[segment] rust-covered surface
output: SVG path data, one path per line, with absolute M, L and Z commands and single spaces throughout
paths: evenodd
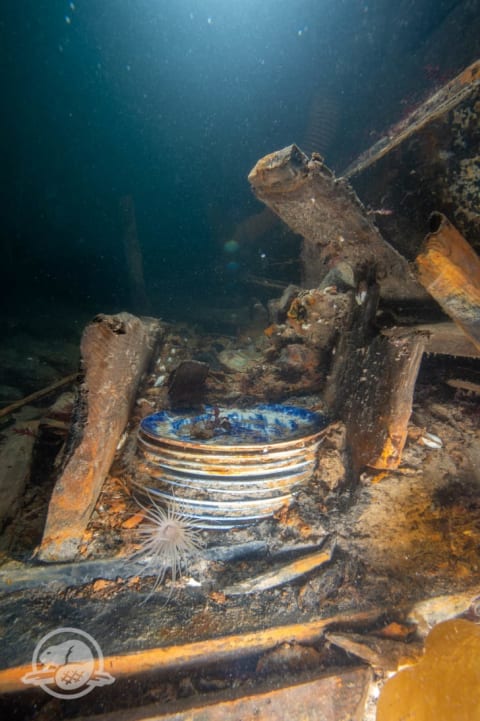
M 42 542 L 38 556 L 42 561 L 66 561 L 75 558 L 84 532 L 113 459 L 121 435 L 127 423 L 139 382 L 151 357 L 159 327 L 156 321 L 144 323 L 138 318 L 127 313 L 121 313 L 114 316 L 101 315 L 85 328 L 81 343 L 81 356 L 85 375 L 80 390 L 77 425 L 70 441 L 72 446 L 63 471 L 57 481 L 49 506 L 48 515 Z
M 474 248 L 480 248 L 480 59 L 438 91 L 406 118 L 390 129 L 385 136 L 344 171 L 344 176 L 348 178 L 363 202 L 378 213 L 375 217 L 383 236 L 398 250 L 410 260 L 414 258 L 422 244 L 430 214 L 437 210 L 445 213 Z
M 294 231 L 304 237 L 302 252 L 303 282 L 306 288 L 316 287 L 336 268 L 340 268 L 343 281 L 354 288 L 367 274 L 379 282 L 383 296 L 390 299 L 419 298 L 426 297 L 423 289 L 413 277 L 405 259 L 385 242 L 346 179 L 337 179 L 317 155 L 309 159 L 297 146 L 293 145 L 270 154 L 259 160 L 248 176 L 256 196 L 275 212 Z

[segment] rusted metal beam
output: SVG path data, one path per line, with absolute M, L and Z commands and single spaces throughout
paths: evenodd
M 416 259 L 416 264 L 419 280 L 426 289 L 480 351 L 480 259 L 473 249 L 458 231 L 442 213 L 433 213 L 430 219 L 431 232 L 426 236 L 422 250 Z
M 80 397 L 77 409 L 77 422 L 70 437 L 71 451 L 63 471 L 57 481 L 50 501 L 45 529 L 38 556 L 41 561 L 72 561 L 75 557 L 82 537 L 115 454 L 119 439 L 126 425 L 140 379 L 149 362 L 159 330 L 158 321 L 144 322 L 126 312 L 113 316 L 100 315 L 85 329 L 81 343 L 81 354 L 85 375 L 80 391 Z
M 249 180 L 256 196 L 277 214 L 294 231 L 304 237 L 302 253 L 303 281 L 306 288 L 316 287 L 337 267 L 342 267 L 342 274 L 353 287 L 367 275 L 376 279 L 380 286 L 382 296 L 391 299 L 424 299 L 427 295 L 413 276 L 405 259 L 385 242 L 346 179 L 337 179 L 316 154 L 310 160 L 295 144 L 260 159 L 249 174 Z

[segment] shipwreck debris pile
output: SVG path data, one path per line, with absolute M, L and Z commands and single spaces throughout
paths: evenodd
M 348 171 L 349 178 L 335 178 L 317 154 L 308 157 L 294 145 L 262 158 L 248 176 L 257 197 L 302 237 L 302 287 L 291 285 L 269 303 L 269 322 L 246 330 L 240 338 L 203 334 L 194 329 L 130 315 L 99 316 L 85 329 L 81 345 L 82 372 L 67 439 L 64 419 L 47 412 L 18 422 L 6 439 L 28 455 L 9 494 L 0 488 L 2 522 L 20 507 L 34 451 L 49 426 L 63 433 L 55 484 L 35 558 L 48 565 L 10 560 L 0 572 L 9 613 L 17 614 L 16 635 L 5 623 L 5 634 L 15 648 L 17 666 L 0 672 L 8 691 L 19 691 L 20 669 L 33 645 L 28 621 L 31 603 L 57 619 L 73 612 L 95 633 L 115 674 L 127 684 L 133 675 L 156 669 L 158 688 L 142 676 L 143 687 L 200 711 L 225 708 L 218 692 L 236 681 L 240 697 L 232 702 L 237 716 L 249 716 L 260 707 L 291 709 L 301 701 L 313 715 L 326 698 L 325 719 L 361 718 L 386 677 L 408 664 L 427 675 L 432 646 L 449 639 L 450 629 L 439 625 L 462 616 L 454 632 L 478 644 L 475 622 L 479 616 L 480 480 L 478 378 L 480 300 L 479 215 L 456 182 L 457 211 L 438 188 L 421 206 L 425 230 L 403 239 L 414 215 L 402 212 L 401 178 L 429 177 L 428 153 L 412 158 L 415 142 L 437 148 L 450 126 L 457 140 L 462 131 L 472 146 L 472 124 L 458 122 L 468 105 L 478 119 L 478 62 L 426 103 L 399 132 Z M 170 570 L 130 556 L 139 548 L 134 535 L 145 518 L 134 498 L 139 488 L 170 502 L 180 496 L 186 515 L 200 517 L 202 551 L 179 581 Z M 301 418 L 331 418 L 284 437 L 286 404 Z M 268 435 L 259 437 L 250 408 L 271 403 L 277 416 L 266 424 Z M 392 694 L 411 686 L 401 674 L 386 689 L 380 706 L 384 719 L 397 720 L 387 707 Z M 137 629 L 109 633 L 108 615 L 117 615 L 119 606 Z M 380 202 L 391 163 L 397 169 L 395 190 L 388 190 L 389 209 Z M 371 181 L 367 209 L 357 197 L 356 191 Z M 241 444 L 231 429 L 247 427 L 247 443 Z M 138 599 L 149 597 L 148 613 L 138 615 Z M 451 182 L 463 167 L 452 160 Z M 151 575 L 163 580 L 151 594 Z M 24 524 L 35 515 L 25 508 Z

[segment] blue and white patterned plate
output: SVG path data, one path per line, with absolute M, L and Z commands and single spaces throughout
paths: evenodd
M 327 420 L 324 415 L 299 407 L 276 404 L 266 404 L 247 409 L 235 408 L 223 409 L 207 405 L 203 413 L 196 415 L 167 411 L 158 412 L 143 419 L 141 423 L 141 431 L 151 437 L 210 445 L 245 445 L 268 444 L 287 441 L 315 434 L 327 425 Z

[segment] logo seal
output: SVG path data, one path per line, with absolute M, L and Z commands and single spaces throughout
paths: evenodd
M 63 627 L 52 631 L 43 636 L 37 644 L 32 655 L 32 671 L 25 674 L 21 679 L 24 684 L 38 686 L 52 696 L 62 699 L 76 699 L 84 696 L 91 692 L 95 687 L 112 684 L 115 680 L 114 676 L 104 670 L 104 658 L 98 642 L 90 635 L 83 630 L 71 627 Z

